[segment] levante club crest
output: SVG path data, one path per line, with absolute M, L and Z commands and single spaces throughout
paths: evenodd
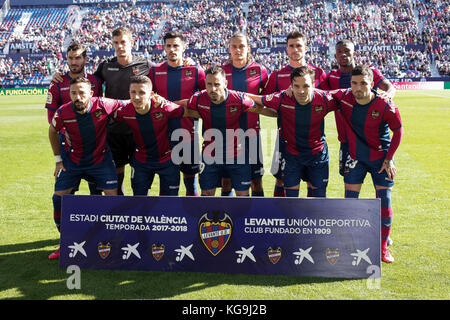
M 211 220 L 208 216 L 208 213 L 205 213 L 199 220 L 198 226 L 199 226 L 200 237 L 203 243 L 209 251 L 209 252 L 215 256 L 220 253 L 229 241 L 231 236 L 233 227 L 233 223 L 230 217 L 224 212 L 223 217 L 224 218 L 220 219 L 220 211 L 212 211 L 213 218 Z
M 152 247 L 152 254 L 153 258 L 157 261 L 160 261 L 161 259 L 164 255 L 165 250 L 165 246 L 162 244 L 153 244 Z
M 268 257 L 271 263 L 274 264 L 278 263 L 278 262 L 281 258 L 282 255 L 282 251 L 280 247 L 274 249 L 271 247 L 269 247 L 267 251 Z
M 326 253 L 326 257 L 329 263 L 333 265 L 336 264 L 339 259 L 340 254 L 340 250 L 336 248 L 335 249 L 331 249 L 327 248 Z
M 106 259 L 109 255 L 111 251 L 111 246 L 109 242 L 108 243 L 100 242 L 97 247 L 98 251 L 99 254 L 102 259 Z

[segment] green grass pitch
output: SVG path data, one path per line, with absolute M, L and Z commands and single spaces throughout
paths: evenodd
M 52 201 L 54 161 L 48 139 L 48 127 L 44 105 L 46 96 L 28 96 L 0 97 L 0 299 L 237 299 L 449 299 L 450 276 L 449 259 L 450 246 L 449 203 L 449 170 L 450 166 L 447 139 L 450 135 L 450 91 L 398 91 L 395 100 L 402 116 L 405 133 L 402 143 L 396 155 L 397 176 L 392 199 L 394 218 L 392 236 L 394 243 L 391 249 L 396 260 L 392 265 L 383 264 L 381 282 L 378 288 L 369 287 L 367 280 L 349 280 L 278 276 L 261 276 L 191 273 L 140 272 L 81 270 L 81 290 L 69 290 L 65 284 L 69 276 L 55 261 L 48 261 L 47 256 L 58 247 L 59 236 L 53 222 Z M 338 173 L 338 145 L 333 113 L 326 118 L 326 132 L 330 154 L 330 178 L 327 197 L 342 198 L 344 193 L 342 180 Z M 273 196 L 274 179 L 268 172 L 272 150 L 272 146 L 264 153 L 266 173 L 263 180 L 266 196 Z M 372 198 L 376 195 L 369 177 L 361 192 L 361 198 Z M 275 119 L 263 118 L 262 128 L 275 130 Z M 131 195 L 128 167 L 126 177 L 126 194 Z M 159 182 L 156 178 L 150 195 L 157 195 Z M 87 184 L 83 181 L 79 194 L 88 194 Z M 300 194 L 305 197 L 306 189 L 302 182 Z M 182 182 L 180 194 L 185 194 Z

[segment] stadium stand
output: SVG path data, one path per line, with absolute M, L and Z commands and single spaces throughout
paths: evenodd
M 334 44 L 344 38 L 351 38 L 357 45 L 357 62 L 374 64 L 381 72 L 391 78 L 416 78 L 449 76 L 448 46 L 450 42 L 448 10 L 450 6 L 448 0 L 390 0 L 290 1 L 252 0 L 244 2 L 232 0 L 144 1 L 120 2 L 112 4 L 105 1 L 43 0 L 33 2 L 29 0 L 4 1 L 0 23 L 0 74 L 2 87 L 47 86 L 53 71 L 64 69 L 63 56 L 70 39 L 76 39 L 87 45 L 90 58 L 89 72 L 93 71 L 103 58 L 114 54 L 110 39 L 111 31 L 121 25 L 127 25 L 136 36 L 136 50 L 156 62 L 164 58 L 162 54 L 162 36 L 169 30 L 178 30 L 184 34 L 189 44 L 188 55 L 205 67 L 215 63 L 221 63 L 228 57 L 227 44 L 231 34 L 237 31 L 245 31 L 249 36 L 255 59 L 265 65 L 270 72 L 288 61 L 284 49 L 286 34 L 295 29 L 301 30 L 308 38 L 308 63 L 320 66 L 327 72 L 336 67 L 334 59 Z

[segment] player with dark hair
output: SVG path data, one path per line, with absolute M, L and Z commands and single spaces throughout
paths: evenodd
M 202 161 L 200 175 L 201 196 L 214 196 L 216 188 L 224 174 L 230 177 L 237 196 L 248 196 L 251 180 L 251 174 L 250 165 L 243 155 L 245 155 L 242 142 L 245 137 L 241 119 L 242 114 L 249 112 L 256 112 L 267 115 L 276 116 L 276 113 L 266 113 L 266 109 L 256 108 L 254 103 L 245 93 L 227 89 L 227 83 L 225 71 L 221 67 L 213 66 L 206 71 L 206 89 L 193 95 L 187 104 L 188 108 L 198 112 L 203 121 L 203 136 L 204 140 L 202 154 Z
M 132 76 L 141 75 L 147 75 L 152 65 L 144 56 L 133 55 L 132 50 L 134 42 L 132 32 L 128 29 L 124 27 L 119 27 L 112 32 L 112 41 L 116 56 L 102 62 L 98 67 L 95 73 L 105 84 L 105 96 L 109 98 L 120 99 L 130 99 L 129 93 L 130 81 Z M 118 123 L 114 122 L 108 125 L 108 142 L 110 145 L 117 171 L 118 181 L 118 194 L 123 196 L 123 182 L 125 165 L 129 163 L 135 151 L 135 145 L 131 129 L 124 123 Z
M 62 75 L 62 82 L 58 82 L 52 81 L 49 86 L 47 98 L 45 106 L 47 110 L 47 116 L 49 124 L 50 124 L 57 109 L 62 105 L 71 101 L 69 92 L 70 82 L 73 78 L 84 77 L 91 81 L 93 96 L 102 96 L 102 87 L 100 79 L 93 75 L 85 73 L 85 65 L 87 62 L 86 50 L 85 46 L 78 42 L 74 41 L 68 46 L 66 53 L 66 60 L 69 71 Z M 61 155 L 64 160 L 70 147 L 69 143 L 66 139 L 63 130 L 60 134 L 61 150 Z M 97 190 L 95 184 L 89 182 L 90 195 L 101 194 L 100 190 Z M 73 194 L 78 188 L 79 187 L 74 187 Z
M 106 129 L 110 114 L 123 104 L 121 101 L 96 97 L 93 97 L 91 82 L 86 78 L 80 77 L 71 79 L 70 90 L 71 102 L 62 105 L 55 113 L 49 128 L 49 140 L 55 157 L 56 165 L 54 173 L 56 179 L 55 186 L 55 191 L 53 195 L 54 217 L 61 217 L 61 197 L 71 192 L 72 188 L 77 187 L 81 179 L 88 177 L 96 183 L 97 188 L 101 189 L 107 195 L 117 195 L 117 176 L 112 156 L 106 141 Z M 58 132 L 62 131 L 63 129 L 69 137 L 71 142 L 71 147 L 69 155 L 63 163 L 61 155 Z M 59 249 L 49 257 L 55 259 L 59 257 Z M 55 218 L 58 229 L 59 225 Z
M 292 96 L 288 96 L 285 91 L 263 96 L 249 96 L 258 104 L 262 104 L 271 109 L 277 111 L 281 137 L 286 143 L 283 158 L 285 162 L 283 170 L 285 191 L 287 197 L 298 197 L 300 180 L 309 182 L 309 196 L 314 197 L 326 197 L 326 190 L 329 175 L 328 158 L 328 149 L 324 132 L 324 118 L 329 112 L 337 110 L 337 104 L 327 92 L 314 88 L 316 71 L 308 66 L 303 66 L 293 69 L 290 75 Z
M 367 173 L 371 174 L 377 197 L 381 199 L 381 238 L 382 260 L 388 263 L 395 261 L 387 247 L 388 239 L 391 231 L 393 211 L 391 205 L 391 196 L 396 170 L 393 159 L 396 151 L 400 144 L 403 133 L 402 122 L 398 109 L 392 101 L 381 96 L 373 89 L 374 79 L 372 68 L 365 65 L 353 67 L 351 78 L 351 88 L 334 91 L 333 96 L 339 103 L 345 126 L 345 132 L 349 148 L 348 171 L 344 172 L 345 192 L 345 198 L 358 198 L 363 183 Z M 389 129 L 393 131 L 392 140 L 389 134 Z
M 141 55 L 134 55 L 132 52 L 134 42 L 132 33 L 127 27 L 119 27 L 112 31 L 112 42 L 116 55 L 101 62 L 94 74 L 105 84 L 105 97 L 109 98 L 126 100 L 130 98 L 129 96 L 130 78 L 136 75 L 148 75 L 152 63 Z M 124 123 L 111 122 L 108 126 L 108 140 L 114 159 L 117 170 L 118 182 L 118 195 L 123 195 L 123 184 L 125 165 L 129 163 L 135 149 L 135 145 L 131 129 Z M 55 81 L 62 81 L 61 75 L 57 73 L 54 77 Z
M 330 90 L 351 88 L 351 74 L 356 65 L 355 58 L 355 47 L 352 41 L 345 39 L 337 42 L 335 46 L 335 58 L 339 66 L 339 68 L 330 72 L 326 77 L 326 83 Z M 340 142 L 339 165 L 339 172 L 343 177 L 345 171 L 348 171 L 347 163 L 348 157 L 348 144 L 345 135 L 344 121 L 340 112 L 335 112 L 336 125 L 338 133 L 338 139 Z M 373 72 L 374 89 L 379 88 L 384 91 L 379 93 L 380 96 L 390 99 L 394 98 L 396 90 L 389 80 L 384 77 L 379 70 L 373 66 L 369 66 Z
M 257 95 L 261 93 L 268 79 L 268 72 L 262 65 L 254 61 L 251 52 L 248 36 L 243 33 L 239 32 L 232 35 L 229 42 L 228 49 L 230 57 L 226 64 L 222 66 L 225 72 L 228 89 Z M 247 150 L 249 163 L 251 163 L 251 184 L 252 196 L 264 196 L 264 191 L 262 183 L 262 177 L 264 173 L 260 132 L 260 121 L 258 113 L 251 112 L 242 114 L 241 123 L 242 129 L 249 130 L 250 134 L 246 140 L 245 146 Z M 228 180 L 224 179 L 222 186 L 222 195 L 231 195 L 232 190 Z M 257 150 L 255 154 L 250 150 L 253 150 L 252 145 L 257 145 Z
M 114 114 L 115 121 L 124 121 L 131 127 L 136 145 L 136 151 L 133 156 L 131 162 L 132 170 L 131 181 L 134 195 L 147 195 L 153 181 L 155 174 L 159 174 L 161 187 L 161 194 L 169 196 L 174 196 L 178 195 L 180 177 L 178 168 L 171 160 L 170 135 L 168 128 L 169 120 L 175 118 L 192 115 L 198 116 L 196 112 L 191 112 L 179 105 L 167 101 L 160 106 L 155 103 L 151 80 L 145 76 L 136 76 L 131 78 L 130 92 L 131 102 L 124 106 L 119 108 Z
M 204 83 L 205 77 L 204 71 L 199 65 L 184 65 L 184 52 L 186 48 L 185 40 L 182 34 L 174 31 L 170 31 L 164 35 L 164 50 L 168 59 L 150 68 L 149 76 L 153 83 L 153 91 L 170 101 L 176 102 L 184 99 L 188 99 L 197 91 L 202 90 L 206 87 Z M 189 161 L 180 163 L 179 169 L 183 174 L 183 178 L 187 196 L 198 196 L 199 194 L 196 175 L 199 171 L 198 138 L 198 120 L 186 117 L 181 118 L 177 117 L 169 120 L 169 128 L 170 134 L 177 129 L 184 129 L 189 135 L 183 135 L 179 138 L 171 141 L 172 148 L 179 143 L 187 143 L 189 146 L 190 153 Z M 184 158 L 183 154 L 179 155 Z
M 303 66 L 307 66 L 314 70 L 314 87 L 326 90 L 328 88 L 324 82 L 326 74 L 321 68 L 306 63 L 306 52 L 308 51 L 307 40 L 306 36 L 299 31 L 292 31 L 287 36 L 286 40 L 287 44 L 286 48 L 286 52 L 289 58 L 289 63 L 282 68 L 271 73 L 263 93 L 266 95 L 288 89 L 291 84 L 291 74 L 292 70 Z M 282 160 L 282 156 L 285 146 L 285 141 L 280 140 L 278 135 L 277 142 L 272 162 L 271 173 L 275 176 L 276 180 L 274 192 L 274 197 L 284 197 L 285 195 L 283 179 L 283 173 L 281 169 Z M 311 189 L 308 185 L 308 195 L 311 196 Z

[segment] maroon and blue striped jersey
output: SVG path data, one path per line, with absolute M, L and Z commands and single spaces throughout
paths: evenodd
M 268 73 L 265 67 L 258 63 L 253 61 L 242 68 L 236 68 L 230 63 L 222 66 L 225 72 L 227 81 L 228 82 L 227 87 L 230 90 L 238 91 L 257 95 L 261 94 L 268 80 Z M 260 127 L 260 123 L 259 114 L 249 112 L 251 113 L 245 113 L 242 118 L 242 127 L 244 130 L 252 128 L 258 134 Z
M 109 115 L 125 103 L 120 100 L 115 100 L 106 98 L 92 97 L 90 101 L 90 105 L 88 111 L 83 114 L 76 112 L 71 101 L 61 106 L 56 112 L 52 120 L 52 124 L 55 129 L 60 132 L 64 128 L 68 134 L 71 142 L 70 160 L 74 163 L 81 166 L 88 166 L 97 164 L 103 161 L 105 153 L 108 149 L 106 141 L 106 127 L 110 119 Z
M 351 87 L 351 72 L 347 73 L 342 73 L 340 69 L 335 70 L 327 74 L 325 83 L 326 82 L 329 90 L 346 89 Z M 345 127 L 344 120 L 340 112 L 335 112 L 336 127 L 338 134 L 338 140 L 341 142 L 346 142 L 345 131 Z M 386 79 L 376 67 L 370 66 L 373 73 L 374 88 L 377 88 L 380 83 L 381 82 Z
M 168 100 L 173 102 L 179 100 L 188 99 L 196 92 L 205 89 L 205 72 L 199 65 L 193 65 L 174 67 L 169 66 L 166 60 L 152 67 L 149 72 L 149 77 L 152 81 L 153 85 L 153 91 Z M 193 140 L 194 136 L 195 128 L 197 128 L 197 119 L 186 117 L 170 120 L 169 125 L 171 131 L 178 128 L 182 128 L 189 131 Z
M 226 100 L 219 104 L 214 104 L 210 99 L 205 89 L 204 90 L 193 95 L 188 103 L 188 108 L 197 111 L 201 116 L 203 123 L 202 129 L 204 138 L 203 149 L 214 143 L 214 139 L 206 139 L 205 132 L 210 129 L 216 129 L 220 131 L 222 135 L 224 152 L 223 155 L 231 155 L 235 158 L 241 154 L 243 146 L 234 139 L 234 141 L 227 141 L 227 129 L 232 129 L 234 132 L 239 129 L 246 130 L 246 128 L 242 128 L 241 123 L 242 123 L 241 118 L 247 111 L 255 106 L 255 102 L 244 93 L 226 89 Z
M 337 110 L 337 104 L 329 93 L 318 89 L 314 89 L 311 102 L 306 105 L 300 105 L 296 100 L 294 96 L 290 97 L 286 95 L 284 91 L 269 95 L 263 97 L 262 103 L 267 107 L 279 112 L 281 136 L 286 140 L 286 150 L 293 155 L 298 156 L 305 162 L 309 161 L 322 152 L 326 152 L 325 145 L 324 118 L 329 112 Z
M 331 92 L 334 99 L 338 102 L 341 113 L 345 122 L 345 126 L 350 155 L 354 160 L 369 161 L 374 161 L 383 158 L 392 159 L 401 139 L 402 123 L 398 109 L 393 102 L 378 96 L 375 90 L 372 91 L 376 95 L 367 105 L 360 105 L 356 100 L 351 89 L 342 89 Z M 389 128 L 393 131 L 394 135 L 391 142 Z
M 129 103 L 119 108 L 114 114 L 114 120 L 120 122 L 126 122 L 131 129 L 133 133 L 134 140 L 136 144 L 136 151 L 134 155 L 135 159 L 144 164 L 163 163 L 171 159 L 170 137 L 169 139 L 168 123 L 169 119 L 182 117 L 184 113 L 184 107 L 170 102 L 168 102 L 157 108 L 151 106 L 150 110 L 145 114 L 141 114 L 137 113 L 132 103 Z

